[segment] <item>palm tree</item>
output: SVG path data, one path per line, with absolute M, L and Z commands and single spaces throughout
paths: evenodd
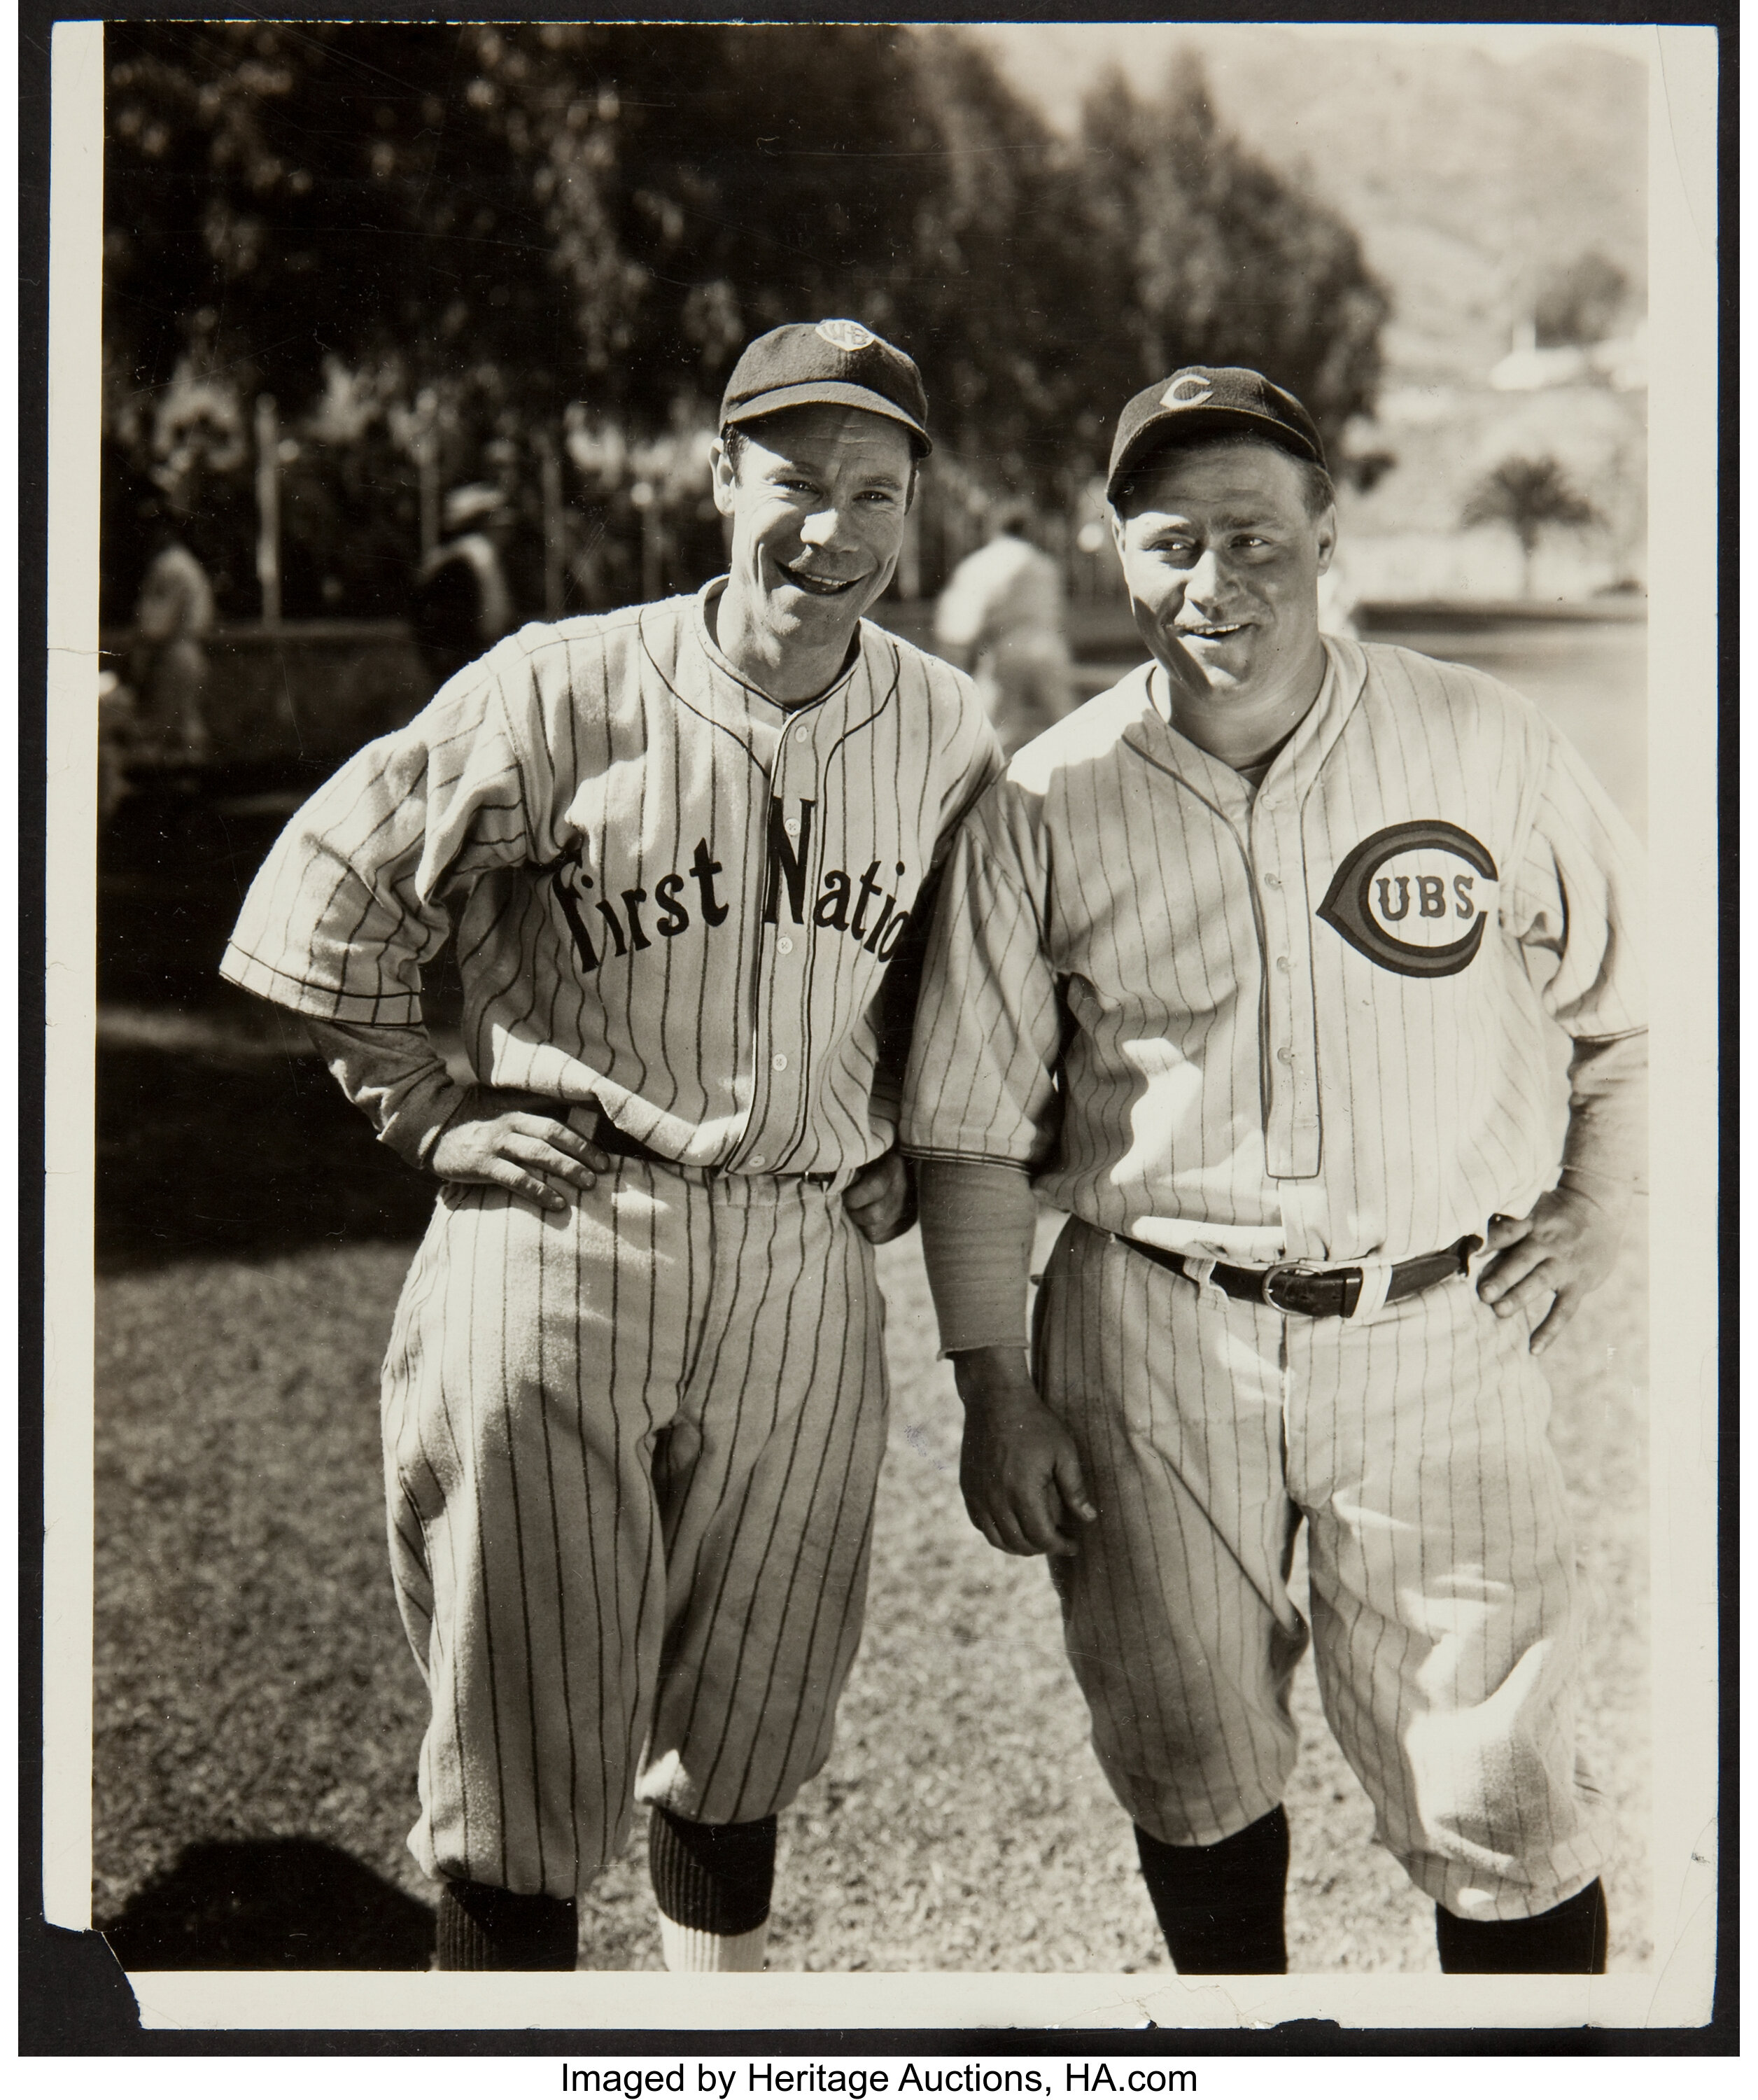
M 1485 524 L 1504 524 L 1515 534 L 1522 551 L 1522 594 L 1531 595 L 1531 561 L 1543 531 L 1548 527 L 1582 528 L 1602 522 L 1600 512 L 1572 485 L 1563 466 L 1551 455 L 1533 459 L 1510 455 L 1485 474 L 1466 499 L 1461 520 L 1466 528 Z

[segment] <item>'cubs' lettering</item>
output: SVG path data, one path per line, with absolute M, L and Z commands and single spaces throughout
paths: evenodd
M 1380 878 L 1376 884 L 1379 902 L 1379 915 L 1383 920 L 1399 921 L 1408 915 L 1409 907 L 1408 877 L 1395 877 L 1399 904 L 1395 911 L 1391 907 L 1390 885 L 1387 878 Z
M 789 836 L 780 798 L 771 798 L 769 821 L 769 867 L 763 918 L 765 924 L 777 923 L 780 884 L 785 880 L 793 924 L 803 924 L 807 868 L 815 802 L 802 800 L 798 804 L 800 814 L 793 827 L 798 832 L 797 844 Z
M 1496 863 L 1481 843 L 1458 826 L 1436 818 L 1407 821 L 1386 827 L 1353 848 L 1337 867 L 1316 915 L 1359 953 L 1381 968 L 1410 977 L 1432 978 L 1453 975 L 1466 968 L 1478 953 L 1495 910 L 1474 897 L 1475 882 L 1497 880 Z M 1418 923 L 1452 920 L 1464 929 L 1454 938 L 1390 930 L 1409 916 L 1412 885 L 1417 893 Z M 1472 872 L 1436 871 L 1435 862 L 1463 862 Z M 1401 864 L 1409 872 L 1381 873 Z

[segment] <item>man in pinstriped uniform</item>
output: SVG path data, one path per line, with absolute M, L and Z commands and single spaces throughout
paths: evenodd
M 411 1850 L 440 1879 L 443 1967 L 573 1967 L 579 1895 L 623 1843 L 637 1795 L 653 1804 L 650 1854 L 668 1966 L 737 1970 L 763 1965 L 778 1813 L 822 1763 L 860 1626 L 887 1398 L 871 1245 L 906 1229 L 914 1200 L 894 1136 L 920 898 L 956 825 L 1001 761 L 970 681 L 861 619 L 891 580 L 926 436 L 926 399 L 913 362 L 855 322 L 780 328 L 747 346 L 728 385 L 713 465 L 715 501 L 732 523 L 730 572 L 694 596 L 522 631 L 452 678 L 408 727 L 365 749 L 300 812 L 253 883 L 223 968 L 231 980 L 303 1013 L 343 1086 L 395 1150 L 440 1179 L 437 1208 L 401 1300 L 385 1369 L 383 1414 L 390 1545 L 399 1607 L 432 1696 Z M 454 1085 L 421 1023 L 421 970 L 448 939 L 456 943 L 473 1088 Z
M 902 1134 L 919 1167 L 924 1253 L 967 1413 L 962 1480 L 972 1520 L 1003 1551 L 1050 1554 L 1100 1763 L 1135 1824 L 1143 1873 L 1177 1968 L 1187 1973 L 1280 1971 L 1289 1833 L 1281 1805 L 1296 1747 L 1288 1690 L 1310 1630 L 1286 1583 L 1298 1524 L 1308 1525 L 1311 1631 L 1328 1721 L 1375 1805 L 1377 1835 L 1434 1902 L 1444 1969 L 1584 1971 L 1604 1965 L 1606 1817 L 1574 1743 L 1580 1613 L 1566 1496 L 1547 1435 L 1549 1392 L 1534 1360 L 1609 1270 L 1640 1162 L 1644 994 L 1630 936 L 1641 898 L 1634 840 L 1584 766 L 1532 706 L 1489 677 L 1403 651 L 1320 636 L 1316 589 L 1336 537 L 1320 434 L 1298 400 L 1254 372 L 1190 367 L 1135 397 L 1120 419 L 1109 469 L 1114 535 L 1149 663 L 1018 753 L 968 823 L 948 867 L 924 973 Z M 1072 1215 L 1045 1274 L 1030 1367 L 1023 1326 L 1034 1186 Z M 1558 1029 L 1571 1039 L 1567 1089 L 1553 1079 Z

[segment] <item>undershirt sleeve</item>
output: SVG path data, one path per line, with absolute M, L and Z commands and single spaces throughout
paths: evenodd
M 1569 1065 L 1570 1110 L 1561 1179 L 1579 1184 L 1587 1195 L 1603 1197 L 1637 1193 L 1645 1186 L 1648 1054 L 1646 1031 L 1608 1039 L 1576 1039 Z
M 439 1136 L 466 1098 L 466 1092 L 452 1080 L 423 1025 L 341 1022 L 306 1016 L 307 1032 L 347 1098 L 372 1121 L 381 1141 L 412 1166 L 425 1169 Z
M 1026 1304 L 1037 1211 L 1029 1180 L 1022 1169 L 976 1160 L 921 1159 L 917 1162 L 919 1214 L 925 1261 L 945 1355 L 989 1346 L 1025 1348 L 1027 1342 Z

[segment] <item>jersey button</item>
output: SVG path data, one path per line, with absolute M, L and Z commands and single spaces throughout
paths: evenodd
M 788 818 L 784 820 L 783 831 L 790 836 L 797 836 L 800 827 L 799 820 L 795 818 Z
M 1280 972 L 1287 973 L 1290 968 L 1290 960 L 1286 955 L 1276 957 L 1275 966 Z
M 772 1059 L 773 1067 L 778 1072 L 783 1071 L 786 1069 L 787 1059 L 785 1054 L 778 1054 Z
M 809 730 L 804 726 L 798 726 L 793 733 L 795 740 L 803 743 L 809 742 L 810 739 Z
M 778 952 L 782 955 L 790 955 L 792 951 L 793 944 L 791 938 L 784 936 L 778 939 L 777 945 Z
M 751 1155 L 748 1163 L 752 1169 L 761 1169 L 765 1162 L 764 1155 Z
M 1273 871 L 1265 872 L 1262 877 L 1262 881 L 1265 887 L 1273 889 L 1281 888 L 1281 878 Z
M 1294 1054 L 1290 1048 L 1284 1047 L 1277 1049 L 1276 1053 L 1276 1060 L 1285 1065 L 1293 1064 Z

